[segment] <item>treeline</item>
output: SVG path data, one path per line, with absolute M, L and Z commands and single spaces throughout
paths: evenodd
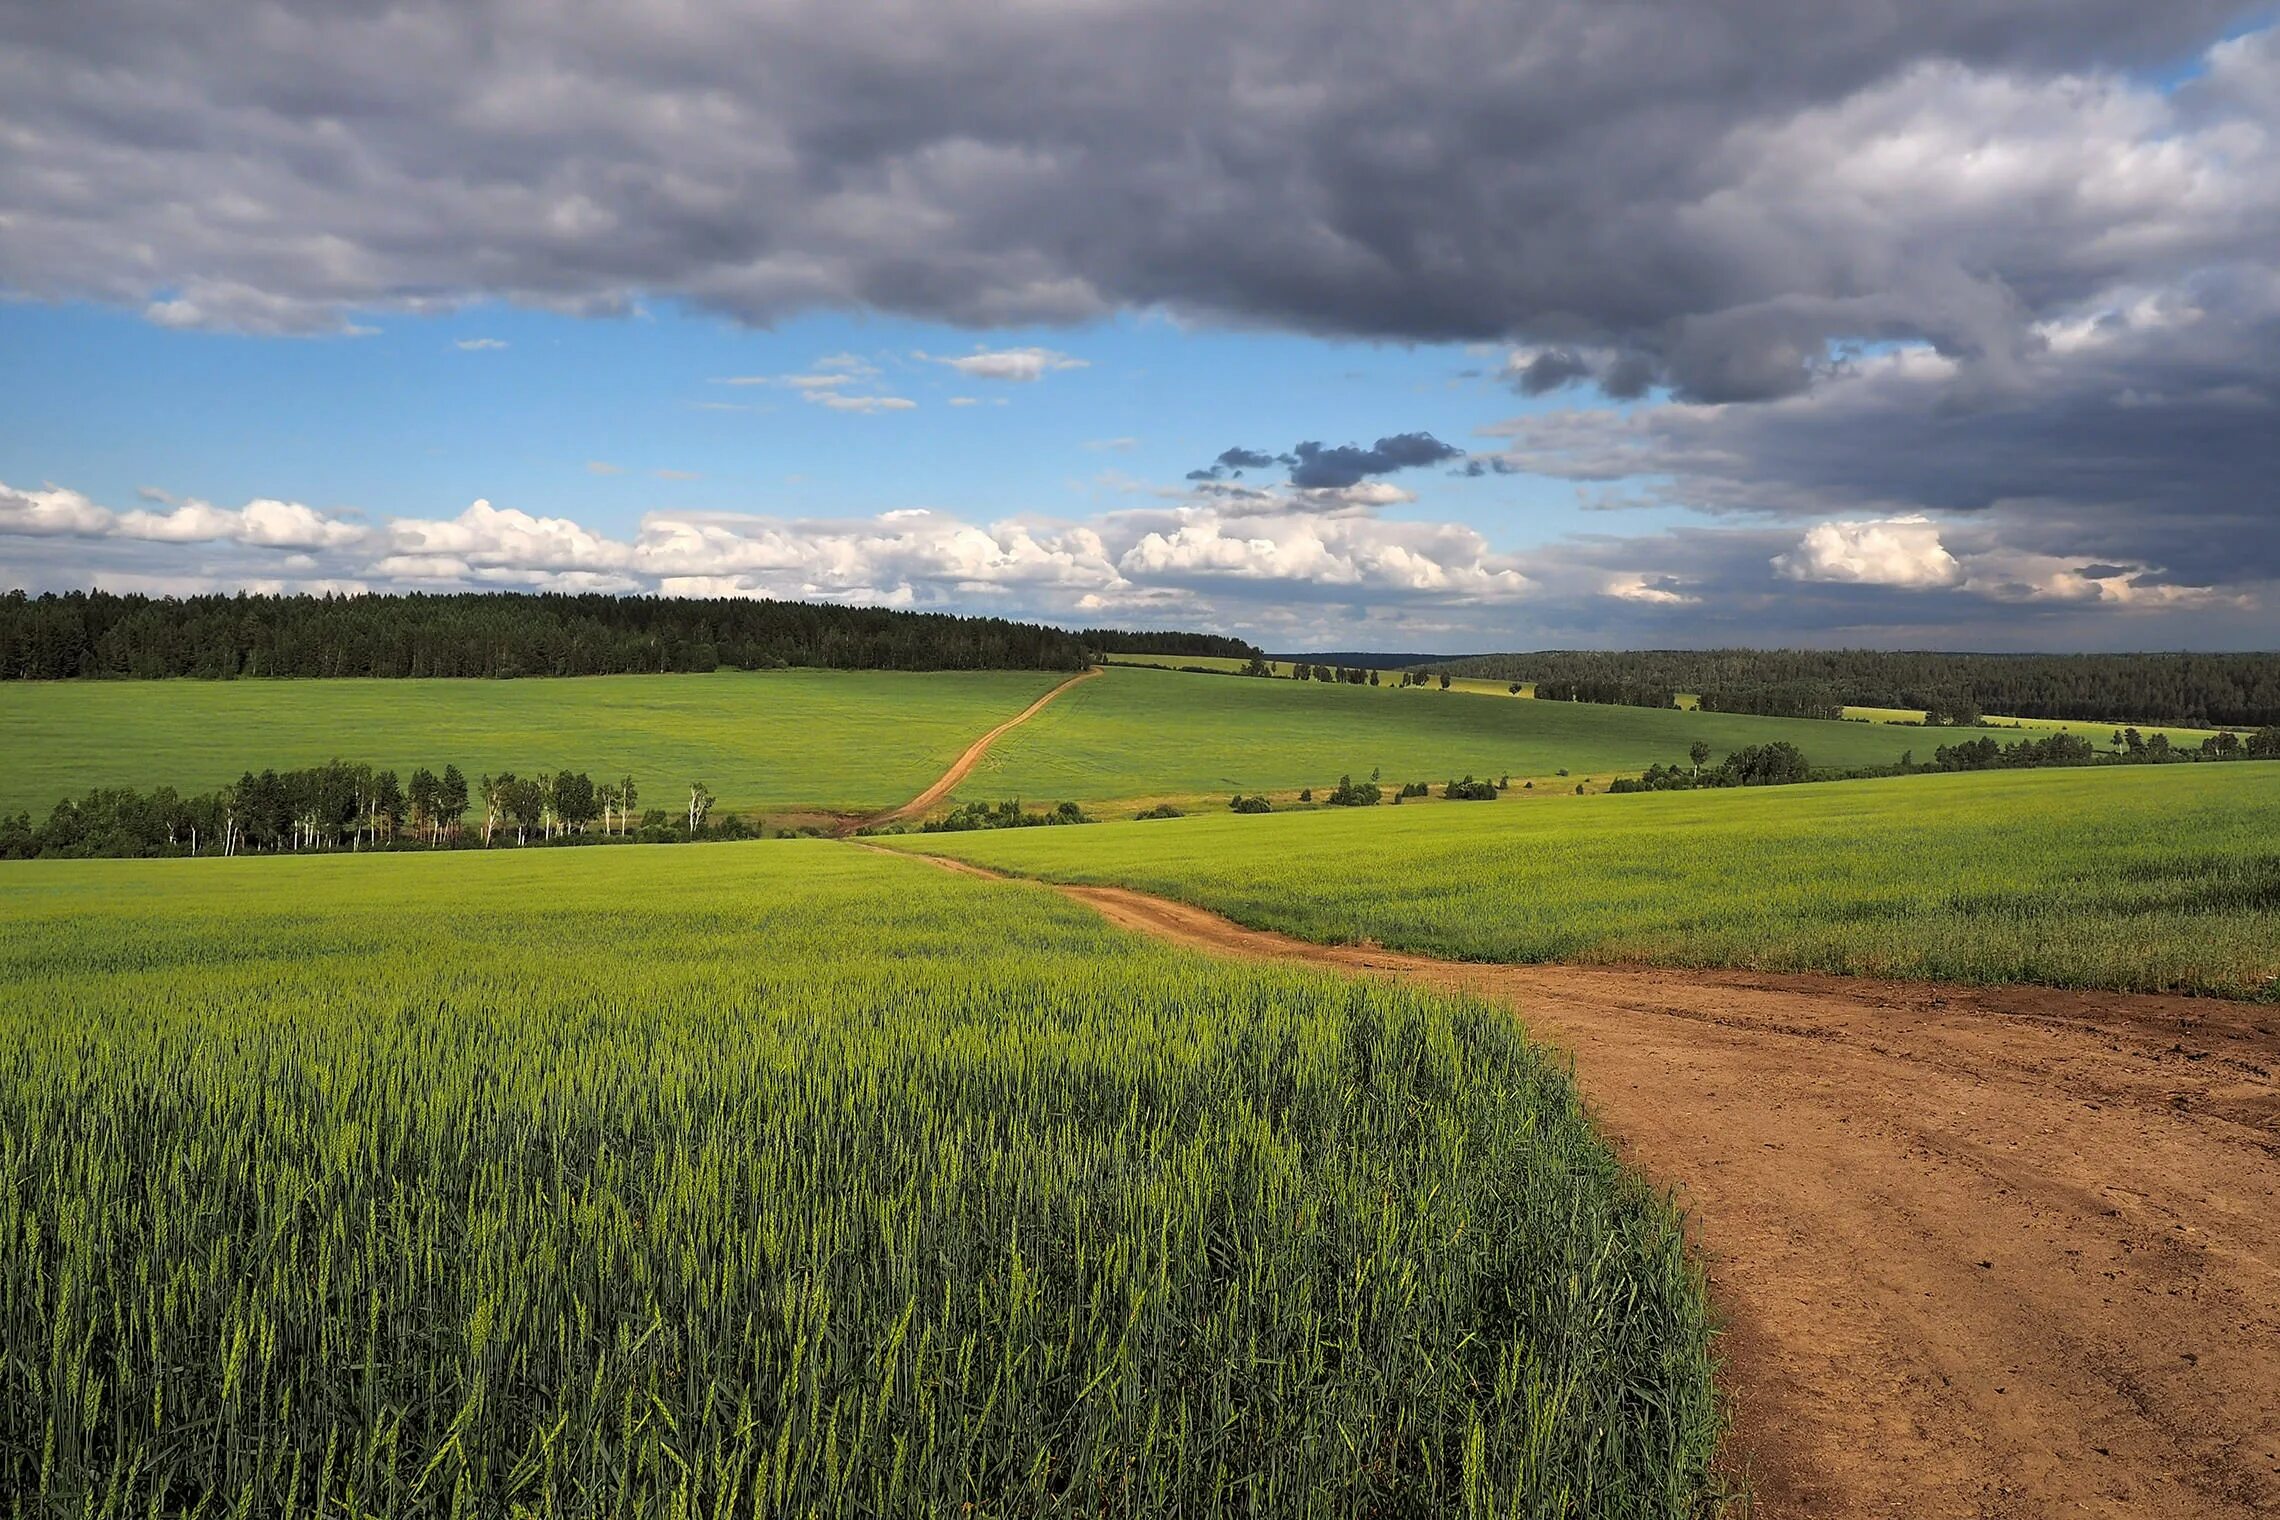
M 481 776 L 472 786 L 455 765 L 415 769 L 406 781 L 393 771 L 335 760 L 311 768 L 246 772 L 236 785 L 187 796 L 168 786 L 144 793 L 132 788 L 96 788 L 80 799 L 62 801 L 39 823 L 28 812 L 0 818 L 0 859 L 197 856 L 479 846 L 566 842 L 674 842 L 692 839 L 749 837 L 749 826 L 739 817 L 712 820 L 713 794 L 701 783 L 691 784 L 685 806 L 641 812 L 636 778 L 596 781 L 585 771 L 521 777 L 512 772 Z
M 1474 656 L 1432 664 L 1431 670 L 1502 681 L 1625 683 L 1716 696 L 1719 711 L 1748 712 L 1854 705 L 1924 709 L 1951 723 L 1970 723 L 1986 712 L 2029 718 L 2129 720 L 2197 727 L 2258 727 L 2280 723 L 2280 656 L 2272 653 L 1980 654 L 1925 652 L 1718 649 L 1699 651 L 1552 651 Z
M 1609 793 L 1620 794 L 1655 791 L 1799 784 L 1814 779 L 1814 772 L 1802 750 L 1785 740 L 1747 747 L 1728 754 L 1718 766 L 1708 766 L 1708 746 L 1698 741 L 1692 748 L 1689 767 L 1653 765 L 1642 776 L 1618 778 L 1609 784 Z
M 1555 679 L 1536 683 L 1534 695 L 1539 700 L 1576 702 L 1654 708 L 1669 708 L 1675 705 L 1677 695 L 1671 688 L 1621 680 Z
M 965 803 L 943 817 L 923 824 L 920 831 L 926 833 L 960 832 L 993 829 L 1078 825 L 1093 822 L 1074 802 L 1062 801 L 1052 810 L 1025 810 L 1018 799 L 1006 799 L 994 804 L 977 801 Z M 899 827 L 877 832 L 904 832 Z
M 1655 764 L 1638 777 L 1617 778 L 1608 788 L 1612 794 L 1774 784 L 1981 770 L 2271 760 L 2280 760 L 2280 726 L 2270 726 L 2244 737 L 2228 731 L 2215 734 L 2196 746 L 2173 745 L 2164 734 L 2145 736 L 2133 727 L 2114 732 L 2107 751 L 2082 736 L 2062 733 L 2004 744 L 1985 736 L 1936 748 L 1931 763 L 1917 763 L 1911 750 L 1897 764 L 1835 771 L 1813 769 L 1799 748 L 1783 741 L 1730 753 L 1717 767 L 1709 767 L 1709 745 L 1698 740 L 1691 746 L 1688 766 Z
M 1085 638 L 1058 629 L 991 618 L 780 601 L 503 593 L 306 596 L 235 595 L 158 598 L 93 591 L 31 596 L 17 590 L 0 596 L 0 679 L 320 677 L 545 677 L 802 666 L 838 669 L 1082 669 L 1088 660 Z
M 2243 737 L 2229 731 L 2215 733 L 2197 745 L 2176 745 L 2164 734 L 2143 735 L 2135 726 L 2115 731 L 2105 752 L 2091 742 L 2077 735 L 2060 733 L 2042 739 L 2000 744 L 1990 736 L 1935 749 L 1934 767 L 1946 771 L 2104 764 L 2159 764 L 2280 758 L 2280 725 L 2270 726 Z
M 1247 641 L 1225 636 L 1183 632 L 1088 629 L 1073 635 L 1085 648 L 1096 653 L 1138 653 L 1247 659 L 1262 657 L 1263 651 Z
M 1699 711 L 1835 721 L 1842 718 L 1846 702 L 1840 691 L 1829 683 L 1810 681 L 1781 681 L 1755 685 L 1710 685 L 1696 692 Z M 1973 713 L 1968 721 L 1977 722 L 1977 713 Z

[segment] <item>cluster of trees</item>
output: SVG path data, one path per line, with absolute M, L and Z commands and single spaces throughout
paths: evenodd
M 561 772 L 521 779 L 511 772 L 482 777 L 477 790 L 484 804 L 483 842 L 487 845 L 508 826 L 515 830 L 518 844 L 526 844 L 534 832 L 544 841 L 600 830 L 605 835 L 623 837 L 631 830 L 640 792 L 631 774 L 616 782 L 595 783 L 587 773 Z M 702 831 L 714 799 L 708 788 L 701 782 L 691 784 L 685 827 L 692 838 Z M 423 772 L 413 778 L 416 787 Z
M 2064 732 L 2038 740 L 2025 740 L 2002 746 L 1990 736 L 1937 748 L 1934 758 L 1935 768 L 1945 772 L 1997 768 L 2028 768 L 2050 766 L 2083 766 L 2097 763 L 2100 754 L 2088 740 Z
M 1846 699 L 1836 687 L 1819 681 L 1780 681 L 1761 684 L 1706 686 L 1697 693 L 1697 709 L 1703 711 L 1837 721 L 1842 718 Z
M 1230 807 L 1231 811 L 1238 814 L 1265 814 L 1273 811 L 1270 799 L 1263 794 L 1246 796 L 1242 794 L 1236 794 L 1231 798 Z
M 0 679 L 308 677 L 522 677 L 799 666 L 920 670 L 1004 668 L 1081 669 L 1088 662 L 1086 635 L 1000 619 L 738 598 L 704 599 L 515 593 L 150 597 L 90 591 L 31 597 L 17 590 L 0 596 Z
M 1326 805 L 1343 807 L 1354 806 L 1373 806 L 1382 802 L 1383 790 L 1377 783 L 1377 772 L 1373 771 L 1369 781 L 1356 783 L 1350 775 L 1342 775 L 1337 786 L 1324 799 Z
M 2229 731 L 2216 733 L 2195 746 L 2174 745 L 2163 732 L 2145 736 L 2135 726 L 2113 732 L 2109 752 L 2101 752 L 2091 741 L 2071 734 L 2055 734 L 2039 740 L 2023 740 L 2001 746 L 1990 736 L 1936 749 L 1933 764 L 1942 771 L 2106 764 L 2155 764 L 2256 759 L 2280 759 L 2280 724 L 2264 728 L 2244 738 Z
M 1380 683 L 1378 669 L 1303 663 L 1294 665 L 1292 673 L 1295 679 L 1332 683 L 1376 686 Z
M 1496 800 L 1507 781 L 1502 783 L 1485 779 L 1476 780 L 1472 775 L 1468 774 L 1460 780 L 1450 780 L 1445 783 L 1442 795 L 1447 800 Z
M 1085 824 L 1094 821 L 1073 802 L 1063 801 L 1050 811 L 1025 811 L 1017 798 L 994 803 L 972 802 L 963 804 L 941 819 L 924 823 L 921 832 L 962 832 L 989 829 Z
M 1752 689 L 1790 686 L 1796 696 L 1815 686 L 1829 693 L 1827 703 L 1923 709 L 1960 724 L 1990 712 L 2023 717 L 2108 721 L 2116 718 L 2199 727 L 2254 727 L 2280 724 L 2280 655 L 2175 653 L 2012 655 L 1929 652 L 1717 649 L 1698 651 L 1555 651 L 1474 656 L 1435 664 L 1432 669 L 1509 682 L 1609 681 L 1700 693 L 1721 692 L 1730 704 Z M 1753 711 L 1758 708 L 1727 705 L 1714 710 Z
M 1450 689 L 1452 677 L 1448 671 L 1441 671 L 1436 675 L 1419 668 L 1401 671 L 1400 687 L 1433 685 L 1437 681 L 1438 687 L 1444 691 Z M 1520 688 L 1516 683 L 1511 689 L 1516 695 Z M 1373 674 L 1372 685 L 1376 681 Z
M 1578 702 L 1652 708 L 1668 708 L 1676 705 L 1676 694 L 1671 688 L 1621 680 L 1595 680 L 1557 679 L 1537 683 L 1534 695 L 1538 700 Z M 1513 683 L 1510 689 L 1517 695 L 1520 683 Z
M 1618 778 L 1609 785 L 1610 793 L 1631 793 L 1709 788 L 1797 784 L 1813 779 L 1811 767 L 1801 749 L 1785 740 L 1749 747 L 1730 753 L 1716 768 L 1708 767 L 1710 748 L 1699 740 L 1690 747 L 1688 767 L 1656 764 L 1639 777 Z
M 1086 629 L 1074 636 L 1087 649 L 1101 654 L 1134 653 L 1262 660 L 1264 652 L 1249 642 L 1231 637 L 1191 632 Z
M 394 771 L 334 760 L 315 767 L 244 773 L 236 785 L 187 796 L 173 789 L 100 788 L 61 802 L 37 824 L 28 812 L 0 818 L 0 859 L 187 856 L 399 848 L 452 848 L 478 840 L 486 848 L 512 834 L 517 845 L 573 840 L 659 842 L 708 837 L 746 837 L 750 829 L 740 817 L 711 823 L 712 794 L 701 782 L 692 784 L 685 812 L 639 811 L 639 788 L 632 776 L 597 784 L 587 773 L 566 771 L 524 778 L 508 771 L 470 783 L 456 765 L 415 769 L 406 782 Z M 480 825 L 469 824 L 470 811 L 480 807 Z

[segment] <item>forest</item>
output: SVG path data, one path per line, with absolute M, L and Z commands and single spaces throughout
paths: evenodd
M 1221 635 L 1173 631 L 1088 629 L 1074 635 L 1085 648 L 1096 653 L 1139 653 L 1245 659 L 1260 658 L 1262 653 L 1258 647 L 1243 640 Z
M 18 590 L 0 596 L 0 679 L 319 677 L 545 677 L 793 666 L 886 670 L 1081 669 L 1087 660 L 1086 636 L 1002 619 L 753 599 L 702 599 L 520 593 L 150 597 L 90 591 L 32 596 Z
M 1716 649 L 1699 651 L 1552 651 L 1471 656 L 1437 663 L 1430 668 L 1457 676 L 1545 684 L 1557 682 L 1670 689 L 1701 694 L 1708 710 L 1816 717 L 1841 704 L 1927 710 L 1941 722 L 1968 725 L 1984 713 L 2025 718 L 2130 721 L 2200 727 L 2257 727 L 2280 722 L 2280 653 L 1978 654 L 1973 653 Z

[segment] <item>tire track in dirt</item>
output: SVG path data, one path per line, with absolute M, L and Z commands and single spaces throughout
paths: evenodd
M 1677 1193 L 1726 1326 L 1720 1360 L 1735 1419 L 1730 1449 L 1765 1516 L 2232 1517 L 2280 1514 L 2280 1008 L 2221 1000 L 1720 971 L 1447 962 L 1360 946 L 1325 946 L 1243 927 L 1202 909 L 1119 888 L 1057 887 L 1120 926 L 1206 952 L 1404 979 L 1505 1001 L 1540 1035 L 1573 1052 L 1585 1099 L 1626 1158 Z M 944 868 L 1005 880 L 962 863 L 925 856 Z
M 908 803 L 844 824 L 841 833 L 851 833 L 855 828 L 870 827 L 924 814 L 962 781 L 995 743 L 1009 731 L 1027 722 L 1073 686 L 1105 674 L 1103 667 L 1093 666 L 1060 682 L 1018 713 L 977 738 L 935 782 Z

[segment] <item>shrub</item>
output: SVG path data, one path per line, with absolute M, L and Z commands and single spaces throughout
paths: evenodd
M 1233 812 L 1241 814 L 1260 814 L 1269 813 L 1273 810 L 1270 800 L 1265 795 L 1246 796 L 1238 794 L 1231 799 L 1230 807 Z
M 1443 795 L 1446 800 L 1495 800 L 1498 795 L 1498 788 L 1493 782 L 1477 780 L 1468 773 L 1461 781 L 1452 780 L 1445 784 Z
M 1167 803 L 1155 805 L 1136 814 L 1134 819 L 1143 820 L 1176 818 L 1184 816 L 1182 810 Z

